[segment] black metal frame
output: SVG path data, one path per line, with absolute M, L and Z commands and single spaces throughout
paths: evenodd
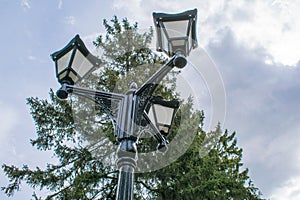
M 86 75 L 90 73 L 90 72 L 94 70 L 102 64 L 101 60 L 91 54 L 83 42 L 78 34 L 64 47 L 64 48 L 50 55 L 55 63 L 56 73 L 57 78 L 59 83 L 63 84 L 64 83 L 70 84 L 72 85 L 76 83 L 69 77 L 70 73 L 72 73 L 78 78 L 76 82 L 77 82 L 84 78 L 86 76 L 81 76 L 75 71 L 71 68 L 76 52 L 76 51 L 80 51 L 86 58 L 88 60 L 93 64 L 93 66 L 86 74 Z M 65 69 L 60 72 L 58 72 L 58 65 L 57 61 L 69 52 L 70 52 L 72 51 L 70 59 L 68 65 Z M 66 75 L 62 78 L 60 78 L 61 75 L 65 73 L 66 71 Z
M 181 13 L 175 14 L 157 13 L 153 12 L 153 18 L 156 29 L 158 42 L 157 43 L 157 51 L 164 52 L 170 56 L 170 57 L 176 54 L 177 49 L 174 49 L 174 45 L 173 47 L 172 42 L 174 40 L 184 40 L 184 44 L 180 49 L 180 53 L 186 56 L 188 56 L 191 49 L 193 49 L 197 47 L 196 27 L 197 13 L 197 9 L 193 9 L 195 10 L 189 10 Z M 186 37 L 184 37 L 170 38 L 163 22 L 179 21 L 181 20 L 188 20 L 189 22 L 186 34 Z M 167 37 L 168 43 L 168 49 L 163 49 L 163 45 L 162 34 L 163 34 Z M 192 44 L 189 44 L 189 38 L 190 36 L 192 40 Z M 181 49 L 186 49 L 184 50 Z
M 164 136 L 166 137 L 169 133 L 169 131 L 175 115 L 180 105 L 180 102 L 176 99 L 175 99 L 168 101 L 163 99 L 163 97 L 159 96 L 152 96 L 151 101 L 150 99 L 151 104 L 148 104 L 147 109 L 146 107 L 146 111 L 148 114 L 150 110 L 152 107 L 154 114 L 156 128 L 157 126 L 159 130 L 160 125 L 161 126 L 168 128 L 168 130 L 167 132 L 160 130 L 160 133 Z M 153 106 L 155 105 L 160 105 L 169 108 L 171 108 L 173 111 L 171 118 L 171 120 L 170 124 L 163 124 L 159 122 L 158 123 L 156 111 Z

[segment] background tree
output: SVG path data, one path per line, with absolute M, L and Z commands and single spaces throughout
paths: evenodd
M 51 89 L 50 91 L 50 100 L 29 97 L 26 102 L 30 107 L 30 111 L 36 126 L 37 138 L 30 141 L 39 150 L 52 152 L 58 160 L 57 164 L 48 164 L 43 168 L 30 169 L 26 164 L 20 168 L 4 164 L 2 167 L 10 182 L 8 186 L 1 188 L 9 197 L 20 189 L 21 182 L 25 182 L 35 190 L 46 189 L 52 192 L 45 199 L 115 199 L 117 180 L 117 168 L 108 164 L 110 159 L 115 159 L 113 147 L 118 143 L 115 139 L 112 124 L 99 106 L 80 98 L 74 97 L 67 101 L 62 101 L 57 98 Z M 135 198 L 140 199 L 260 199 L 259 190 L 254 187 L 248 175 L 248 169 L 241 170 L 242 150 L 236 146 L 235 133 L 229 135 L 226 130 L 222 135 L 219 125 L 212 133 L 206 133 L 201 129 L 204 117 L 203 112 L 193 110 L 192 98 L 182 102 L 181 108 L 176 117 L 174 125 L 168 138 L 171 142 L 177 133 L 179 126 L 185 128 L 196 127 L 193 143 L 185 154 L 170 165 L 157 171 L 137 174 L 135 184 Z M 153 33 L 152 29 L 144 33 L 139 33 L 137 23 L 131 25 L 126 18 L 120 22 L 116 16 L 109 22 L 104 20 L 104 25 L 106 32 L 106 36 L 99 36 L 94 43 L 99 48 L 103 50 L 103 55 L 102 59 L 106 64 L 105 68 L 97 71 L 79 84 L 83 86 L 106 91 L 123 92 L 127 91 L 130 82 L 134 81 L 139 85 L 149 78 L 166 60 L 163 56 L 152 53 L 149 47 Z M 162 82 L 169 84 L 162 84 L 157 88 L 156 93 L 168 99 L 181 97 L 174 92 L 176 74 L 181 73 L 175 71 L 167 76 Z M 139 151 L 152 151 L 157 143 L 152 139 L 147 138 L 140 141 L 139 146 Z M 180 123 L 182 115 L 188 119 L 185 124 Z M 144 69 L 141 65 L 148 65 Z M 34 192 L 33 196 L 38 199 Z M 139 162 L 144 162 L 141 158 Z
M 153 198 L 156 199 L 224 199 L 261 199 L 261 193 L 253 184 L 248 175 L 248 169 L 240 169 L 244 165 L 241 163 L 242 155 L 242 149 L 236 146 L 236 142 L 235 133 L 230 134 L 226 131 L 222 136 L 219 125 L 212 134 L 219 140 L 208 153 L 203 152 L 203 144 L 207 135 L 203 132 L 195 137 L 193 142 L 188 151 L 179 159 L 170 165 L 160 170 L 146 174 L 141 174 L 143 183 L 142 185 L 149 195 L 149 199 Z

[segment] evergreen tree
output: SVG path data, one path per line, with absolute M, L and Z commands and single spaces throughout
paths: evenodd
M 218 138 L 218 142 L 213 147 L 207 154 L 203 151 L 204 140 L 207 134 L 203 133 L 196 136 L 192 144 L 186 153 L 176 161 L 170 165 L 160 170 L 146 174 L 141 174 L 144 188 L 149 191 L 145 192 L 150 194 L 148 199 L 199 199 L 203 200 L 218 199 L 222 200 L 233 199 L 239 199 L 256 200 L 261 199 L 261 193 L 253 184 L 248 175 L 248 169 L 240 169 L 244 165 L 241 163 L 242 155 L 242 149 L 237 147 L 236 142 L 235 133 L 230 134 L 226 131 L 222 135 L 219 125 L 214 132 L 209 133 L 214 137 Z
M 114 136 L 112 124 L 99 105 L 95 105 L 88 101 L 81 98 L 73 97 L 67 101 L 59 100 L 50 89 L 50 100 L 44 100 L 32 97 L 27 99 L 27 103 L 30 107 L 30 111 L 36 126 L 37 138 L 30 141 L 39 150 L 52 152 L 58 160 L 57 164 L 48 164 L 43 168 L 31 169 L 26 165 L 20 168 L 4 164 L 2 167 L 10 182 L 8 186 L 1 188 L 9 197 L 19 190 L 23 181 L 34 189 L 48 189 L 51 193 L 45 199 L 115 199 L 118 172 L 115 166 L 108 164 L 110 159 L 115 159 L 115 147 L 118 143 Z M 192 144 L 186 153 L 170 165 L 157 171 L 137 174 L 135 184 L 135 199 L 260 199 L 259 190 L 254 187 L 249 177 L 247 169 L 241 169 L 242 150 L 236 144 L 235 133 L 229 135 L 226 130 L 222 135 L 219 125 L 214 132 L 206 133 L 201 129 L 204 117 L 203 112 L 193 110 L 192 99 L 182 100 L 182 105 L 174 121 L 173 127 L 168 137 L 171 142 L 178 132 L 179 126 L 188 131 L 190 127 L 198 127 L 194 135 Z M 135 81 L 139 86 L 153 74 L 167 59 L 152 52 L 149 47 L 153 33 L 152 29 L 144 33 L 139 33 L 137 23 L 131 25 L 126 18 L 120 22 L 116 16 L 110 22 L 103 20 L 107 35 L 98 37 L 94 43 L 96 47 L 103 50 L 102 60 L 106 63 L 105 67 L 97 71 L 81 82 L 79 86 L 90 87 L 94 89 L 123 93 L 127 90 L 130 82 Z M 167 99 L 180 98 L 180 95 L 174 92 L 176 76 L 180 71 L 170 73 L 163 81 L 165 84 L 160 84 L 155 93 Z M 152 151 L 157 145 L 154 139 L 145 138 L 139 141 L 139 151 L 146 152 Z M 167 152 L 167 157 L 171 158 L 177 151 Z M 184 115 L 187 119 L 184 124 L 180 121 Z M 146 162 L 143 158 L 139 158 L 140 165 Z M 159 162 L 160 156 L 154 158 Z M 147 64 L 146 68 L 140 67 Z M 34 192 L 33 196 L 38 199 Z M 186 138 L 182 138 L 183 143 Z

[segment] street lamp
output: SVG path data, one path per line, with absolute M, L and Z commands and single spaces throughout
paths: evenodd
M 171 57 L 176 54 L 183 54 L 184 56 L 188 56 L 191 50 L 197 47 L 196 30 L 196 25 L 197 9 L 193 9 L 195 10 L 191 10 L 176 14 L 157 13 L 153 13 L 153 17 L 156 29 L 157 35 L 157 51 L 164 52 Z
M 150 106 L 148 111 L 148 115 L 152 123 L 154 123 L 159 130 L 162 135 L 166 137 L 168 135 L 176 112 L 179 107 L 179 101 L 174 99 L 175 100 L 167 101 L 162 98 L 164 97 L 158 96 L 153 96 L 150 102 L 151 102 L 151 106 Z
M 187 30 L 193 30 L 191 36 L 193 43 L 190 43 L 189 39 L 190 35 L 183 37 L 181 32 L 176 36 L 169 36 L 167 41 L 169 48 L 167 52 L 171 58 L 143 84 L 138 88 L 136 84 L 132 83 L 129 90 L 125 94 L 121 94 L 88 89 L 75 86 L 74 84 L 79 81 L 101 64 L 101 60 L 90 54 L 78 34 L 67 45 L 67 46 L 51 55 L 56 67 L 56 75 L 61 87 L 57 92 L 57 96 L 62 99 L 66 99 L 70 93 L 90 99 L 99 105 L 111 119 L 114 124 L 114 132 L 119 145 L 117 152 L 117 165 L 119 169 L 119 175 L 117 193 L 117 199 L 124 199 L 128 200 L 133 198 L 133 187 L 134 173 L 137 161 L 137 148 L 136 143 L 140 133 L 140 127 L 149 125 L 158 143 L 157 149 L 160 151 L 166 150 L 167 141 L 165 137 L 169 132 L 176 111 L 179 107 L 179 102 L 176 100 L 167 101 L 152 95 L 160 82 L 174 67 L 183 68 L 187 63 L 186 57 L 192 48 L 196 48 L 195 22 L 196 16 L 196 10 L 181 13 L 177 15 L 173 14 L 171 18 L 166 14 L 153 14 L 153 16 L 160 16 L 158 23 L 165 22 L 165 17 L 167 17 L 167 22 L 185 21 L 187 17 L 189 22 Z M 115 115 L 116 110 L 111 108 L 112 102 L 117 105 L 117 115 Z M 176 41 L 184 40 L 184 45 L 178 45 Z M 157 39 L 162 42 L 162 37 Z M 157 35 L 162 36 L 162 34 Z
M 64 48 L 56 52 L 51 55 L 52 58 L 55 63 L 56 72 L 56 76 L 60 84 L 65 85 L 63 84 L 73 85 L 82 79 L 92 71 L 100 66 L 101 62 L 99 59 L 91 54 L 86 47 L 78 34 L 64 47 Z M 60 98 L 64 99 L 68 96 L 66 92 L 64 86 L 62 89 L 58 90 L 57 94 Z

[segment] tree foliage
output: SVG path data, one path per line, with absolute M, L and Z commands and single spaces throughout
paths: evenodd
M 144 174 L 143 178 L 145 179 L 146 184 L 153 186 L 151 187 L 146 187 L 155 199 L 261 199 L 259 190 L 255 188 L 248 175 L 248 169 L 241 169 L 242 165 L 241 161 L 242 155 L 242 150 L 236 146 L 236 142 L 235 133 L 229 134 L 226 130 L 225 133 L 220 136 L 217 144 L 210 150 L 208 154 L 203 154 L 203 149 L 201 147 L 207 134 L 201 134 L 195 137 L 193 143 L 189 149 L 180 159 L 168 166 L 160 170 L 148 174 Z M 219 125 L 212 134 L 220 135 L 221 134 Z M 155 183 L 162 181 L 159 185 Z
M 27 99 L 31 114 L 35 123 L 37 137 L 30 143 L 39 150 L 52 152 L 57 160 L 56 164 L 48 164 L 43 167 L 38 167 L 31 169 L 26 165 L 19 167 L 3 164 L 3 169 L 9 180 L 9 184 L 1 188 L 9 197 L 21 188 L 21 183 L 26 183 L 36 191 L 45 189 L 51 192 L 45 199 L 115 199 L 118 172 L 115 166 L 106 164 L 102 158 L 108 155 L 114 157 L 114 151 L 110 148 L 118 143 L 114 137 L 113 126 L 101 108 L 96 105 L 90 106 L 90 102 L 75 97 L 68 101 L 59 100 L 50 89 L 50 99 L 46 100 L 32 97 Z M 168 138 L 171 142 L 178 132 L 179 125 L 184 128 L 196 127 L 192 144 L 184 155 L 166 167 L 156 171 L 137 174 L 135 178 L 135 199 L 142 199 L 261 199 L 259 190 L 253 184 L 248 174 L 248 169 L 242 167 L 242 149 L 237 147 L 237 143 L 235 133 L 230 134 L 226 131 L 222 134 L 219 125 L 214 131 L 207 133 L 202 130 L 204 116 L 203 112 L 192 110 L 192 100 L 183 103 L 175 119 L 174 125 Z M 139 33 L 137 23 L 131 25 L 127 19 L 120 21 L 115 17 L 110 21 L 104 20 L 106 35 L 99 36 L 94 43 L 96 47 L 103 50 L 102 60 L 106 63 L 105 67 L 95 73 L 91 74 L 89 78 L 81 82 L 80 85 L 94 89 L 100 89 L 105 91 L 124 92 L 128 89 L 128 85 L 134 80 L 139 86 L 166 61 L 165 57 L 153 53 L 149 47 L 153 33 L 152 29 L 144 33 Z M 158 87 L 156 93 L 168 99 L 179 96 L 174 91 L 176 75 L 181 72 L 175 71 L 165 78 L 164 83 Z M 156 143 L 151 140 L 144 139 L 139 146 L 139 151 L 151 151 L 148 147 Z M 183 114 L 187 117 L 188 123 L 180 124 Z M 39 198 L 34 192 L 33 197 L 37 199 Z M 97 144 L 100 150 L 94 148 Z M 181 138 L 183 143 L 185 138 Z M 144 65 L 148 67 L 139 67 Z

